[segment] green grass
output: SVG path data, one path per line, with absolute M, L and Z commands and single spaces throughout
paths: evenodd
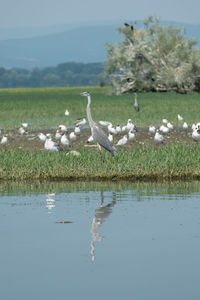
M 142 93 L 137 96 L 141 110 L 138 114 L 133 109 L 134 95 L 128 94 L 119 96 L 109 95 L 109 89 L 96 87 L 80 87 L 76 88 L 18 89 L 0 90 L 0 126 L 7 130 L 14 129 L 23 122 L 29 122 L 34 129 L 51 128 L 63 123 L 70 126 L 78 117 L 86 117 L 86 111 L 87 99 L 77 95 L 82 91 L 89 90 L 92 96 L 92 113 L 94 120 L 107 120 L 117 124 L 125 124 L 128 118 L 132 119 L 138 127 L 146 127 L 152 124 L 159 126 L 163 117 L 171 121 L 174 125 L 177 125 L 177 114 L 182 115 L 189 124 L 200 121 L 200 95 L 196 93 L 191 93 L 184 95 L 173 93 Z M 97 149 L 89 150 L 83 148 L 77 149 L 81 153 L 81 157 L 66 156 L 66 152 L 52 153 L 42 151 L 38 152 L 15 149 L 0 150 L 0 180 L 50 180 L 73 180 L 77 179 L 84 180 L 152 180 L 191 179 L 200 179 L 200 149 L 198 145 L 192 145 L 171 144 L 157 149 L 153 147 L 143 147 L 130 150 L 120 149 L 116 157 L 112 157 L 104 150 L 104 162 L 102 166 Z M 64 112 L 68 109 L 71 116 L 65 117 Z
M 159 126 L 163 117 L 167 118 L 177 126 L 177 114 L 183 115 L 184 119 L 190 124 L 200 121 L 199 110 L 200 112 L 200 94 L 194 93 L 189 93 L 186 95 L 177 94 L 173 92 L 169 93 L 142 93 L 138 95 L 138 99 L 141 110 L 138 114 L 133 109 L 134 96 L 131 94 L 126 94 L 119 96 L 109 95 L 109 89 L 97 87 L 79 87 L 75 88 L 58 88 L 24 89 L 0 89 L 0 127 L 7 129 L 13 129 L 19 126 L 23 122 L 29 122 L 33 129 L 52 128 L 63 123 L 67 125 L 73 124 L 76 119 L 80 117 L 86 117 L 86 111 L 87 99 L 77 95 L 84 90 L 90 90 L 92 97 L 92 104 L 91 109 L 94 120 L 107 120 L 117 124 L 125 124 L 130 117 L 136 124 L 139 127 L 149 126 L 151 124 Z M 67 108 L 71 114 L 68 118 L 64 116 L 64 113 Z
M 176 144 L 172 144 L 167 146 L 156 149 L 153 147 L 149 149 L 145 148 L 130 150 L 119 150 L 116 157 L 111 157 L 110 154 L 104 151 L 104 161 L 103 165 L 101 164 L 98 151 L 83 149 L 80 150 L 81 156 L 77 157 L 70 155 L 66 156 L 66 152 L 53 153 L 45 152 L 37 152 L 17 150 L 2 150 L 0 153 L 0 159 L 1 163 L 0 170 L 0 179 L 19 180 L 39 179 L 48 180 L 73 180 L 77 179 L 98 180 L 160 180 L 183 179 L 200 179 L 200 150 L 198 145 L 191 146 Z

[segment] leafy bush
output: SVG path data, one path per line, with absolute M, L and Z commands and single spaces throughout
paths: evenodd
M 181 93 L 185 93 L 189 90 L 195 90 L 200 91 L 200 51 L 196 47 L 197 41 L 193 39 L 186 39 L 184 30 L 170 25 L 166 26 L 162 26 L 158 18 L 150 17 L 144 21 L 144 25 L 142 29 L 136 29 L 136 26 L 125 23 L 123 27 L 117 29 L 125 36 L 124 40 L 116 44 L 107 44 L 108 52 L 105 73 L 109 78 L 114 91 L 117 94 L 134 91 L 165 91 L 174 90 Z

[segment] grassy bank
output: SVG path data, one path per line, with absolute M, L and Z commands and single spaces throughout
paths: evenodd
M 0 180 L 27 180 L 31 179 L 71 180 L 77 179 L 86 180 L 147 180 L 200 179 L 200 149 L 191 138 L 191 133 L 178 131 L 171 133 L 166 139 L 165 145 L 159 149 L 155 148 L 153 141 L 145 130 L 137 133 L 136 140 L 133 144 L 127 143 L 126 147 L 119 150 L 116 157 L 112 157 L 104 150 L 104 162 L 103 167 L 100 162 L 98 150 L 94 149 L 89 150 L 84 147 L 90 132 L 83 133 L 77 141 L 72 144 L 72 148 L 81 152 L 80 157 L 66 156 L 67 151 L 56 153 L 50 153 L 43 150 L 44 146 L 37 137 L 36 130 L 52 129 L 52 134 L 56 133 L 55 128 L 60 124 L 73 125 L 76 118 L 86 117 L 86 111 L 87 99 L 77 95 L 84 90 L 90 90 L 92 97 L 92 103 L 91 108 L 94 121 L 105 120 L 110 121 L 114 124 L 124 125 L 130 117 L 138 127 L 146 127 L 150 125 L 161 126 L 162 118 L 166 118 L 176 126 L 178 125 L 177 114 L 181 114 L 189 125 L 200 121 L 200 94 L 194 93 L 183 95 L 172 93 L 144 93 L 138 94 L 138 100 L 140 107 L 140 112 L 136 113 L 133 107 L 134 95 L 128 94 L 119 96 L 109 95 L 109 88 L 89 87 L 77 87 L 79 88 L 16 89 L 0 90 L 0 126 L 7 132 L 13 130 L 9 137 L 9 143 L 5 147 L 0 145 Z M 31 126 L 30 133 L 35 136 L 19 136 L 16 129 L 23 122 L 28 122 Z M 63 114 L 67 108 L 71 114 L 67 117 Z M 115 137 L 115 144 L 120 137 Z
M 70 155 L 66 155 L 66 152 L 53 153 L 45 152 L 37 152 L 17 150 L 2 150 L 0 153 L 0 159 L 1 163 L 0 170 L 0 180 L 27 180 L 31 179 L 52 180 L 73 180 L 77 179 L 94 180 L 147 180 L 196 179 L 200 179 L 200 150 L 198 145 L 189 145 L 171 144 L 157 149 L 153 148 L 146 148 L 127 150 L 119 150 L 116 157 L 112 157 L 106 152 L 103 153 L 104 157 L 104 162 L 102 166 L 97 149 L 89 150 L 79 148 L 81 155 L 77 157 Z

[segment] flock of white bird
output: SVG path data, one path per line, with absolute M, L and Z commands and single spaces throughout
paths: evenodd
M 45 134 L 41 132 L 38 135 L 39 140 L 44 143 L 44 149 L 52 151 L 58 151 L 63 150 L 63 147 L 70 147 L 72 143 L 76 141 L 81 135 L 83 129 L 87 122 L 85 118 L 76 120 L 74 128 L 70 133 L 67 126 L 62 124 L 58 126 L 56 131 L 54 135 L 50 133 Z M 111 122 L 105 121 L 99 121 L 100 125 L 105 128 L 105 132 L 107 131 L 109 141 L 114 144 L 114 137 L 118 137 L 116 144 L 116 146 L 123 147 L 129 142 L 136 140 L 137 130 L 136 126 L 131 119 L 128 119 L 127 123 L 123 126 L 118 125 L 114 126 Z M 149 134 L 153 139 L 156 144 L 162 144 L 165 140 L 165 135 L 173 131 L 175 126 L 165 118 L 162 121 L 162 125 L 158 128 L 152 125 L 149 126 L 148 131 Z M 179 114 L 177 116 L 179 123 L 183 130 L 193 129 L 191 136 L 193 140 L 198 141 L 200 140 L 200 122 L 191 126 L 189 126 Z M 27 123 L 22 123 L 20 129 L 19 127 L 18 132 L 21 136 L 27 134 L 27 130 L 30 124 Z M 1 139 L 0 144 L 4 145 L 8 143 L 8 135 L 4 134 Z M 92 135 L 87 139 L 87 144 L 94 142 Z M 69 116 L 69 112 L 67 109 L 65 112 L 65 117 Z
M 76 121 L 75 125 L 74 130 L 69 133 L 68 128 L 64 125 L 59 125 L 57 129 L 53 140 L 52 134 L 45 134 L 41 133 L 37 136 L 41 139 L 40 140 L 44 142 L 44 147 L 46 150 L 57 151 L 62 150 L 61 146 L 70 147 L 72 142 L 77 140 L 81 135 L 83 127 L 86 123 L 86 119 L 84 118 Z M 114 137 L 119 137 L 116 142 L 116 146 L 123 147 L 129 142 L 136 140 L 137 130 L 136 126 L 131 119 L 128 119 L 127 123 L 123 126 L 118 125 L 114 126 L 111 122 L 105 121 L 99 121 L 100 125 L 105 128 L 105 132 L 107 132 L 109 141 L 114 144 Z M 149 135 L 153 137 L 155 144 L 162 144 L 165 140 L 165 135 L 173 131 L 175 126 L 165 118 L 162 121 L 162 125 L 158 128 L 152 125 L 149 126 L 148 131 Z M 194 124 L 190 126 L 186 123 L 182 117 L 178 114 L 177 116 L 180 126 L 184 130 L 192 129 L 191 137 L 196 141 L 200 141 L 200 123 Z M 88 137 L 87 143 L 91 143 L 94 141 L 92 135 Z M 66 110 L 64 115 L 68 116 L 70 111 Z

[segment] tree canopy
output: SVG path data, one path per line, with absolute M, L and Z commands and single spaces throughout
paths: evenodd
M 143 28 L 137 29 L 135 24 L 124 23 L 124 27 L 119 27 L 118 31 L 124 35 L 124 40 L 115 44 L 107 44 L 107 48 L 108 54 L 106 64 L 105 75 L 109 77 L 113 89 L 116 94 L 120 94 L 125 92 L 140 91 L 167 91 L 174 90 L 181 93 L 185 93 L 190 90 L 200 91 L 200 51 L 196 46 L 198 42 L 194 39 L 187 39 L 185 35 L 184 29 L 178 28 L 171 25 L 166 26 L 162 26 L 159 19 L 151 16 L 143 22 Z

